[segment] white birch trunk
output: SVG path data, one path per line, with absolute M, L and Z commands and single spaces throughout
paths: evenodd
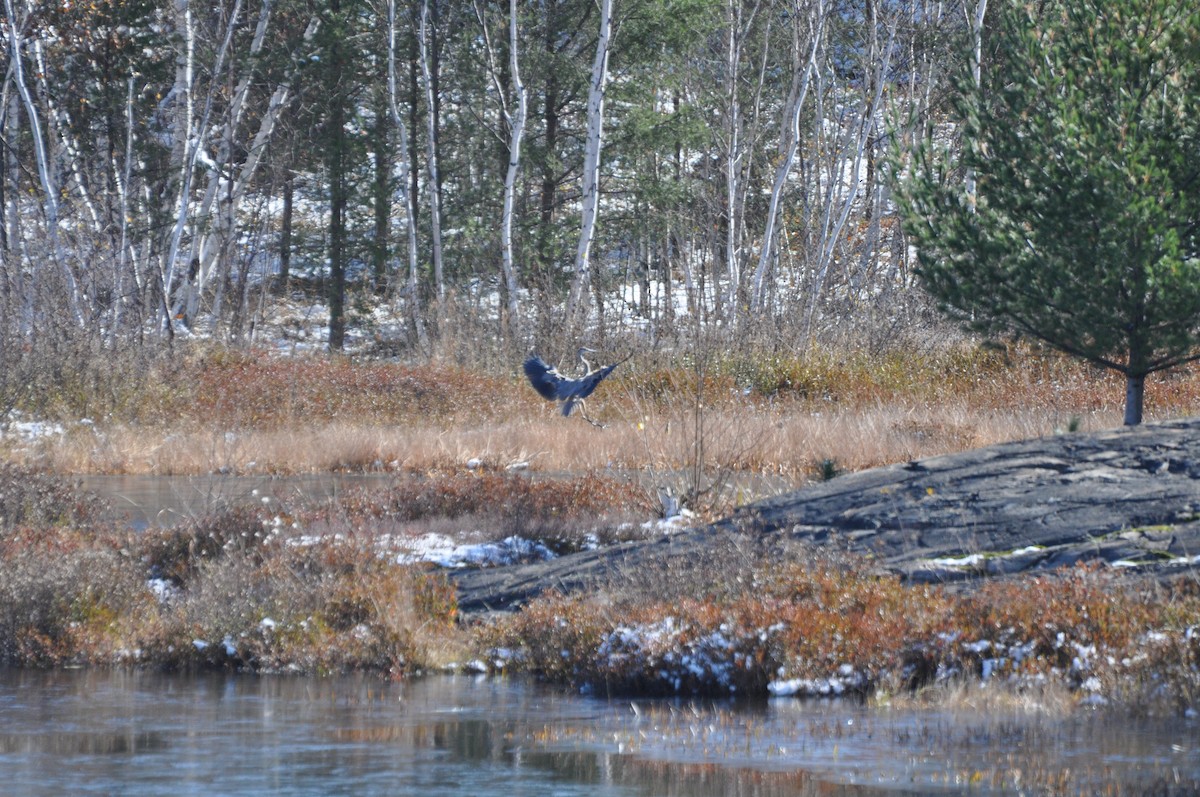
M 590 275 L 590 253 L 595 231 L 599 194 L 599 170 L 603 137 L 604 102 L 608 68 L 612 22 L 612 0 L 600 0 L 600 26 L 588 97 L 588 120 L 582 181 L 582 210 L 581 229 L 574 265 L 574 275 L 566 310 L 567 321 L 573 324 L 585 297 Z
M 509 331 L 512 337 L 520 338 L 523 326 L 520 316 L 513 237 L 513 220 L 517 179 L 519 172 L 522 141 L 527 117 L 527 94 L 520 74 L 519 61 L 518 0 L 510 0 L 509 21 L 510 74 L 516 98 L 516 109 L 509 120 L 510 134 L 508 167 L 505 182 L 501 232 L 502 264 L 502 276 L 505 281 L 508 298 Z
M 512 232 L 517 178 L 519 173 L 521 147 L 527 116 L 527 93 L 520 75 L 517 0 L 510 0 L 509 17 L 509 73 L 516 99 L 516 111 L 510 110 L 507 95 L 501 83 L 486 15 L 477 0 L 474 3 L 476 17 L 479 22 L 487 57 L 491 81 L 499 103 L 502 117 L 509 130 L 508 150 L 509 154 L 505 183 L 500 235 L 501 239 L 501 274 L 507 295 L 508 334 L 513 337 L 519 337 L 521 333 L 517 280 Z
M 866 147 L 876 122 L 876 110 L 879 106 L 886 81 L 880 79 L 872 96 L 865 97 L 859 111 L 859 128 L 853 142 L 854 149 L 852 154 L 844 152 L 839 145 L 832 148 L 828 177 L 830 184 L 824 207 L 818 260 L 815 277 L 810 288 L 810 300 L 805 324 L 810 328 L 832 263 L 835 250 L 860 190 L 859 174 L 862 168 Z M 896 22 L 892 23 L 880 73 L 886 74 L 889 67 Z M 843 179 L 843 172 L 849 164 L 849 179 Z
M 126 139 L 123 165 L 119 167 L 116 162 L 111 165 L 118 194 L 119 220 L 119 240 L 114 283 L 116 295 L 121 298 L 113 303 L 110 334 L 115 334 L 121 327 L 128 296 L 141 293 L 137 278 L 136 257 L 133 251 L 134 247 L 129 235 L 130 207 L 129 189 L 133 163 L 134 122 L 133 107 L 135 80 L 132 74 L 127 81 L 127 92 L 125 109 Z M 136 289 L 131 291 L 127 286 L 131 283 Z
M 232 139 L 245 113 L 245 104 L 253 74 L 249 68 L 238 84 L 224 127 L 225 135 L 213 161 L 209 166 L 206 192 L 196 215 L 200 220 L 210 217 L 215 200 L 224 191 L 224 207 L 214 217 L 215 225 L 203 238 L 199 246 L 199 266 L 196 283 L 185 290 L 189 316 L 195 314 L 200 296 L 217 271 L 218 280 L 231 267 L 221 259 L 232 250 L 237 229 L 235 222 L 249 187 L 253 183 L 282 110 L 287 104 L 296 71 L 290 70 L 272 93 L 244 161 L 236 165 L 232 163 Z M 261 52 L 266 32 L 271 0 L 264 0 L 250 52 L 251 60 Z M 306 28 L 302 42 L 309 43 L 318 31 L 319 23 L 314 16 Z M 216 331 L 221 316 L 220 289 L 213 307 L 212 332 Z
M 164 262 L 159 270 L 160 311 L 162 312 L 161 327 L 169 333 L 173 333 L 170 305 L 170 293 L 175 279 L 175 263 L 187 222 L 191 185 L 191 171 L 195 159 L 192 138 L 194 110 L 194 95 L 195 34 L 191 11 L 190 0 L 174 0 L 175 23 L 183 38 L 183 51 L 177 61 L 175 83 L 172 92 L 176 104 L 172 148 L 172 161 L 179 174 L 178 194 L 175 218 Z
M 184 287 L 182 303 L 186 304 L 189 318 L 197 313 L 200 296 L 216 269 L 224 276 L 230 266 L 223 262 L 225 254 L 232 250 L 234 223 L 246 182 L 254 173 L 243 168 L 239 170 L 231 163 L 234 137 L 242 118 L 253 70 L 251 65 L 241 77 L 234 90 L 222 129 L 222 135 L 207 169 L 206 191 L 196 214 L 198 221 L 214 218 L 215 224 L 204 232 L 198 244 L 199 260 L 195 283 Z M 263 0 L 249 52 L 251 63 L 261 52 L 270 16 L 271 0 Z M 220 319 L 224 280 L 221 278 L 213 307 L 212 332 L 216 331 Z M 267 112 L 260 124 L 260 130 L 273 128 L 274 120 L 269 103 Z M 221 211 L 213 216 L 212 207 L 223 191 L 225 201 Z M 215 85 L 219 76 L 214 73 L 213 80 Z
M 739 266 L 740 254 L 738 243 L 739 231 L 737 207 L 739 194 L 738 185 L 741 169 L 741 135 L 740 70 L 741 0 L 727 0 L 729 17 L 728 43 L 726 50 L 726 74 L 728 98 L 728 110 L 727 151 L 725 161 L 725 199 L 727 228 L 724 243 L 724 258 L 726 262 L 726 288 L 724 292 L 717 286 L 715 291 L 718 315 L 722 314 L 724 307 L 728 307 L 728 314 L 732 324 L 736 326 L 737 291 L 741 279 Z
M 18 187 L 22 171 L 18 155 L 18 142 L 21 138 L 20 119 L 20 100 L 16 93 L 9 92 L 13 67 L 10 60 L 9 70 L 0 93 L 3 104 L 0 109 L 6 116 L 3 132 L 4 140 L 4 149 L 0 159 L 4 173 L 0 178 L 6 181 L 4 220 L 4 246 L 0 254 L 0 264 L 4 269 L 19 301 L 19 308 L 17 312 L 17 328 L 22 338 L 30 334 L 35 316 L 33 305 L 34 290 L 28 284 L 22 263 L 26 261 L 23 244 L 23 234 Z
M 975 7 L 973 17 L 964 5 L 964 10 L 968 15 L 968 24 L 971 28 L 972 40 L 972 76 L 977 90 L 982 84 L 982 40 L 983 24 L 987 6 L 987 0 L 978 0 Z M 966 174 L 965 181 L 967 200 L 973 212 L 976 205 L 976 175 L 973 169 L 969 169 Z
M 433 90 L 428 39 L 429 0 L 423 0 L 421 14 L 418 39 L 420 67 L 427 108 L 427 161 L 429 184 L 427 191 L 430 201 L 431 245 L 435 286 L 436 316 L 438 333 L 444 331 L 445 313 L 445 288 L 442 253 L 440 178 L 438 168 L 437 121 L 434 116 L 435 99 Z
M 388 94 L 390 115 L 399 132 L 398 171 L 398 189 L 406 216 L 408 273 L 406 289 L 412 322 L 421 348 L 428 349 L 428 338 L 420 305 L 418 278 L 418 256 L 414 201 L 409 189 L 412 167 L 409 156 L 407 128 L 399 111 L 397 99 L 397 86 L 395 62 L 395 21 L 396 17 L 395 0 L 387 0 L 388 26 Z
M 10 65 L 12 69 L 12 78 L 26 113 L 29 130 L 33 145 L 38 175 L 44 196 L 43 204 L 52 259 L 61 271 L 68 309 L 76 325 L 83 329 L 85 323 L 81 310 L 77 281 L 62 251 L 58 227 L 58 210 L 57 187 L 47 149 L 47 142 L 43 135 L 37 106 L 25 80 L 21 51 L 21 34 L 12 0 L 4 0 L 7 19 L 6 33 L 9 40 Z
M 784 136 L 786 149 L 784 157 L 777 169 L 771 192 L 766 223 L 759 260 L 753 279 L 751 305 L 752 313 L 761 312 L 764 303 L 766 275 L 776 247 L 775 228 L 781 197 L 798 151 L 801 132 L 801 113 L 810 85 L 822 39 L 825 22 L 825 11 L 824 0 L 819 0 L 810 19 L 811 48 L 809 56 L 802 71 L 798 69 L 795 74 L 786 131 Z
M 241 0 L 236 0 L 226 27 L 225 33 L 210 71 L 213 82 L 207 95 L 204 109 L 193 130 L 191 121 L 181 134 L 185 136 L 177 212 L 167 256 L 167 264 L 160 288 L 163 292 L 164 328 L 173 333 L 172 318 L 181 306 L 170 293 L 174 285 L 176 266 L 185 230 L 191 217 L 191 203 L 192 176 L 206 148 L 218 76 L 223 72 L 241 8 Z M 194 32 L 192 28 L 190 7 L 186 7 L 183 12 L 187 38 L 186 51 L 186 119 L 193 119 Z M 205 154 L 206 166 L 213 167 Z M 185 6 L 189 0 L 180 0 Z M 186 290 L 181 296 L 187 297 Z
M 726 236 L 722 244 L 726 270 L 724 286 L 715 278 L 713 286 L 717 315 L 725 319 L 731 330 L 738 327 L 742 310 L 737 303 L 743 286 L 743 271 L 746 197 L 751 185 L 750 172 L 754 161 L 753 152 L 760 133 L 762 97 L 767 71 L 770 65 L 770 47 L 763 46 L 750 103 L 743 105 L 741 94 L 745 80 L 742 73 L 743 45 L 763 4 L 758 2 L 746 3 L 741 0 L 727 0 L 726 7 L 729 30 L 725 56 L 725 100 L 727 104 L 725 175 Z M 770 41 L 770 17 L 763 39 Z
M 68 129 L 58 123 L 62 116 L 53 99 L 56 92 L 52 90 L 48 82 L 48 70 L 45 61 L 44 49 L 40 40 L 33 40 L 33 53 L 38 69 L 36 77 L 47 112 L 47 136 L 51 135 L 58 140 L 67 156 L 61 160 L 73 182 L 76 192 L 87 213 L 93 235 L 98 236 L 102 233 L 102 223 L 86 184 L 80 172 L 82 161 L 80 147 Z

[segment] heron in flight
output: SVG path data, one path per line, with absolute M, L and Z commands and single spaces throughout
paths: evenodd
M 589 418 L 585 410 L 585 399 L 590 396 L 600 382 L 608 376 L 617 366 L 628 360 L 631 355 L 613 364 L 594 369 L 584 355 L 594 350 L 581 346 L 578 351 L 578 357 L 584 369 L 584 373 L 581 377 L 572 379 L 564 376 L 537 355 L 532 355 L 524 362 L 524 371 L 535 390 L 547 400 L 562 402 L 562 414 L 568 417 L 577 404 L 584 419 L 594 426 L 603 428 L 603 425 Z

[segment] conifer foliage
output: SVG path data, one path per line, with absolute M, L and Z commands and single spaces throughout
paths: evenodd
M 966 67 L 954 83 L 950 99 L 962 141 L 952 154 L 933 134 L 895 184 L 906 232 L 919 251 L 921 282 L 951 315 L 982 331 L 1028 336 L 1126 376 L 1126 425 L 1141 423 L 1145 376 L 1200 358 L 1200 322 L 1200 8 L 1188 0 L 1052 0 L 1044 4 L 1004 3 L 987 22 L 982 69 L 975 75 Z

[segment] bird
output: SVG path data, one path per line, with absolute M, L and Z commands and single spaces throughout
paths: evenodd
M 569 417 L 575 406 L 579 406 L 582 417 L 594 426 L 603 428 L 603 424 L 594 421 L 586 414 L 585 399 L 590 396 L 600 382 L 608 376 L 617 366 L 629 359 L 632 354 L 615 363 L 594 369 L 584 354 L 595 351 L 586 347 L 580 347 L 577 354 L 585 373 L 579 378 L 569 378 L 561 374 L 536 354 L 529 356 L 524 363 L 524 371 L 535 390 L 545 399 L 562 402 L 562 414 Z

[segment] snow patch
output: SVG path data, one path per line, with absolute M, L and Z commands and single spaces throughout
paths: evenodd
M 542 543 L 519 536 L 514 535 L 497 542 L 490 542 L 467 544 L 458 543 L 443 534 L 430 533 L 413 539 L 398 541 L 396 546 L 403 549 L 395 557 L 396 564 L 406 565 L 427 562 L 446 568 L 454 569 L 471 566 L 478 567 L 496 567 L 531 561 L 545 561 L 556 558 L 555 554 Z

